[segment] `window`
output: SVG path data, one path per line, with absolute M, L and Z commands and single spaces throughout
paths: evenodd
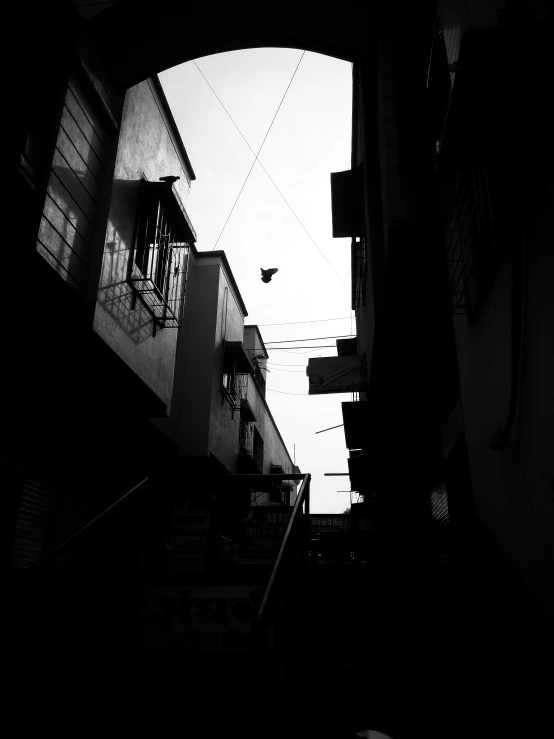
M 233 397 L 235 397 L 236 393 L 236 380 L 235 369 L 234 364 L 231 364 L 225 368 L 222 377 L 222 383 L 224 391 Z
M 139 295 L 154 317 L 156 326 L 165 327 L 177 327 L 181 325 L 190 244 L 196 237 L 184 209 L 168 184 L 143 182 L 139 205 L 139 216 L 136 241 L 131 262 L 131 272 L 130 279 L 134 292 Z
M 352 309 L 363 306 L 365 301 L 365 289 L 367 265 L 367 259 L 365 238 L 363 237 L 358 240 L 352 240 L 352 257 L 351 261 L 352 269 Z
M 256 365 L 254 375 L 259 387 L 261 396 L 265 398 L 266 382 L 261 369 L 259 365 Z
M 241 421 L 239 428 L 239 454 L 246 454 L 253 457 L 254 424 L 251 422 Z
M 490 185 L 491 181 L 490 173 L 482 167 L 472 167 L 453 174 L 445 194 L 446 246 L 452 302 L 452 310 L 455 315 L 465 314 L 470 321 L 475 319 L 488 291 L 498 256 L 498 247 L 493 220 Z
M 263 473 L 263 451 L 264 443 L 262 438 L 257 428 L 254 426 L 253 443 L 253 459 L 259 471 Z

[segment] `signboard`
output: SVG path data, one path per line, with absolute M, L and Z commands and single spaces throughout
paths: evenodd
M 208 536 L 210 528 L 210 511 L 198 511 L 176 510 L 174 517 L 170 541 L 171 554 L 168 566 L 168 571 L 191 571 L 204 572 L 206 556 L 208 547 Z
M 351 520 L 351 515 L 337 515 L 335 516 L 325 515 L 309 514 L 309 527 L 311 533 L 318 532 L 344 532 L 350 530 Z
M 293 508 L 282 508 L 278 509 L 259 506 L 250 508 L 242 522 L 242 526 L 237 557 L 237 564 L 270 564 L 274 563 L 279 551 Z
M 251 649 L 250 637 L 252 626 L 263 596 L 264 588 L 257 586 L 240 586 L 236 585 L 218 586 L 182 587 L 173 585 L 150 588 L 145 592 L 142 613 L 142 646 L 149 648 L 160 648 L 170 646 L 182 649 L 205 650 L 244 650 Z

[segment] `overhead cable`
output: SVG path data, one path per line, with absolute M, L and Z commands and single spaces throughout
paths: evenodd
M 323 348 L 335 348 L 336 350 L 336 345 L 321 345 L 319 346 L 305 347 L 303 348 L 307 350 Z M 298 350 L 299 348 L 298 346 L 294 346 L 292 347 L 279 347 L 273 348 L 272 346 L 273 351 L 292 350 Z M 304 352 L 300 352 L 298 353 L 302 353 Z
M 351 319 L 351 315 L 346 317 L 342 317 L 323 319 L 319 319 L 308 321 L 299 321 L 282 323 L 268 324 L 258 324 L 256 325 L 264 327 L 273 326 L 292 325 L 319 322 L 327 322 L 331 321 L 340 320 Z
M 342 279 L 313 238 L 284 196 L 279 188 L 267 171 L 261 162 L 258 157 L 269 132 L 269 129 L 257 155 L 254 151 L 244 136 L 221 100 L 194 59 L 193 62 L 202 76 L 223 108 L 227 115 L 250 150 L 255 155 L 255 159 L 234 205 L 212 250 L 214 250 L 229 219 L 254 166 L 256 160 L 300 225 L 342 283 L 349 291 L 350 289 Z M 305 51 L 302 56 L 289 83 L 289 87 L 301 61 Z M 284 99 L 284 95 L 281 101 L 279 108 Z M 285 92 L 285 96 L 288 90 L 288 86 Z M 277 324 L 266 324 L 269 325 L 279 325 Z M 270 129 L 273 124 L 273 120 L 270 127 Z
M 285 364 L 270 362 L 268 360 L 267 364 L 270 366 L 281 367 L 304 367 L 304 368 L 308 365 L 304 364 Z
M 282 391 L 274 390 L 270 388 L 266 388 L 266 390 L 280 394 L 294 395 L 299 396 L 304 396 L 308 398 L 309 394 L 305 393 L 291 393 Z
M 275 341 L 267 341 L 263 342 L 267 345 L 270 344 L 284 343 L 305 341 L 312 340 L 335 339 L 341 339 L 356 338 L 349 335 L 340 335 L 336 336 L 315 337 L 300 339 L 294 339 Z
M 276 112 L 272 120 L 260 147 L 258 151 L 242 186 L 230 212 L 216 241 L 212 250 L 215 250 L 218 242 L 231 216 L 243 190 L 248 180 L 252 170 L 264 145 L 275 120 L 285 98 L 295 76 L 301 62 L 306 52 L 304 50 L 280 102 Z

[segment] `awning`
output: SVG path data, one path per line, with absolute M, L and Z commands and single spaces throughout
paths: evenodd
M 359 401 L 355 402 L 344 402 L 341 404 L 344 423 L 344 430 L 346 446 L 349 449 L 364 449 L 368 445 L 368 441 L 370 437 L 370 428 L 369 405 L 369 401 Z
M 345 356 L 329 357 L 309 359 L 306 372 L 309 378 L 309 395 L 347 392 L 360 392 L 363 388 L 363 356 Z
M 242 342 L 238 341 L 230 341 L 224 340 L 224 367 L 229 362 L 235 364 L 235 369 L 237 373 L 248 373 L 253 374 L 254 370 L 253 366 L 243 346 Z
M 357 355 L 357 337 L 351 337 L 353 338 L 341 339 L 337 339 L 336 342 L 337 348 L 337 352 L 338 356 L 342 356 Z
M 362 237 L 365 232 L 364 189 L 363 169 L 361 164 L 353 169 L 335 173 L 331 173 L 331 197 L 333 238 Z

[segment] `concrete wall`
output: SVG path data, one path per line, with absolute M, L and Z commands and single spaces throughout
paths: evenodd
M 267 352 L 260 333 L 258 327 L 254 325 L 248 325 L 244 327 L 244 340 L 243 342 L 245 350 L 249 357 L 253 359 L 263 353 L 267 360 Z M 266 360 L 260 359 L 258 363 L 263 379 L 267 382 L 267 364 Z
M 182 178 L 173 186 L 186 206 L 190 185 L 190 179 L 185 162 L 170 128 L 166 113 L 152 81 L 147 80 L 127 90 L 118 146 L 105 246 L 93 327 L 104 340 L 168 406 L 171 401 L 177 332 L 174 328 L 161 329 L 153 336 L 153 322 L 150 314 L 138 298 L 132 311 L 132 295 L 127 279 L 127 270 L 135 235 L 139 192 L 142 178 L 157 182 L 160 176 L 176 175 Z
M 554 295 L 551 287 L 554 280 L 554 255 L 552 250 L 553 208 L 553 189 L 533 207 L 529 217 L 524 340 L 520 408 L 512 440 L 513 446 L 500 452 L 493 451 L 489 445 L 490 436 L 505 423 L 508 410 L 511 380 L 511 292 L 512 266 L 510 260 L 505 263 L 476 325 L 468 324 L 463 316 L 454 318 L 459 361 L 462 401 L 475 506 L 478 513 L 510 560 L 514 563 L 538 598 L 554 614 L 554 324 Z
M 183 325 L 179 330 L 170 418 L 157 421 L 156 425 L 167 434 L 178 447 L 181 453 L 191 456 L 207 456 L 209 451 L 210 402 L 212 390 L 212 379 L 214 359 L 214 341 L 216 333 L 217 305 L 219 277 L 219 266 L 199 260 L 191 253 L 187 280 L 185 304 L 183 314 Z
M 232 472 L 237 472 L 240 412 L 234 409 L 222 390 L 222 354 L 224 340 L 243 343 L 245 310 L 241 297 L 223 258 L 210 252 L 197 254 L 193 252 L 190 258 L 183 322 L 179 334 L 170 418 L 156 420 L 155 426 L 165 432 L 185 456 L 207 456 L 211 453 Z M 269 473 L 271 464 L 281 465 L 286 472 L 293 472 L 293 464 L 271 416 L 254 380 L 249 376 L 247 397 L 257 419 L 257 427 L 264 441 L 264 473 Z M 256 327 L 249 327 L 248 334 L 254 345 L 261 349 L 263 345 Z
M 245 315 L 240 305 L 240 299 L 235 290 L 231 279 L 219 257 L 213 257 L 202 260 L 207 264 L 214 262 L 218 270 L 216 329 L 212 347 L 212 366 L 211 370 L 212 386 L 210 412 L 209 449 L 231 472 L 236 472 L 239 435 L 240 412 L 234 411 L 222 391 L 222 363 L 223 341 L 242 341 Z
M 257 420 L 256 426 L 264 442 L 263 473 L 270 474 L 272 465 L 280 465 L 284 472 L 294 472 L 294 465 L 289 453 L 274 421 L 265 398 L 263 398 L 256 382 L 250 377 L 247 397 Z M 245 343 L 248 353 L 263 353 L 267 356 L 266 350 L 263 344 L 263 340 L 256 326 L 247 326 L 245 330 Z M 265 494 L 256 498 L 256 504 L 261 505 L 269 503 L 269 494 Z M 291 504 L 293 504 L 296 496 L 294 491 L 291 496 Z M 265 379 L 267 374 L 266 369 L 261 369 Z

